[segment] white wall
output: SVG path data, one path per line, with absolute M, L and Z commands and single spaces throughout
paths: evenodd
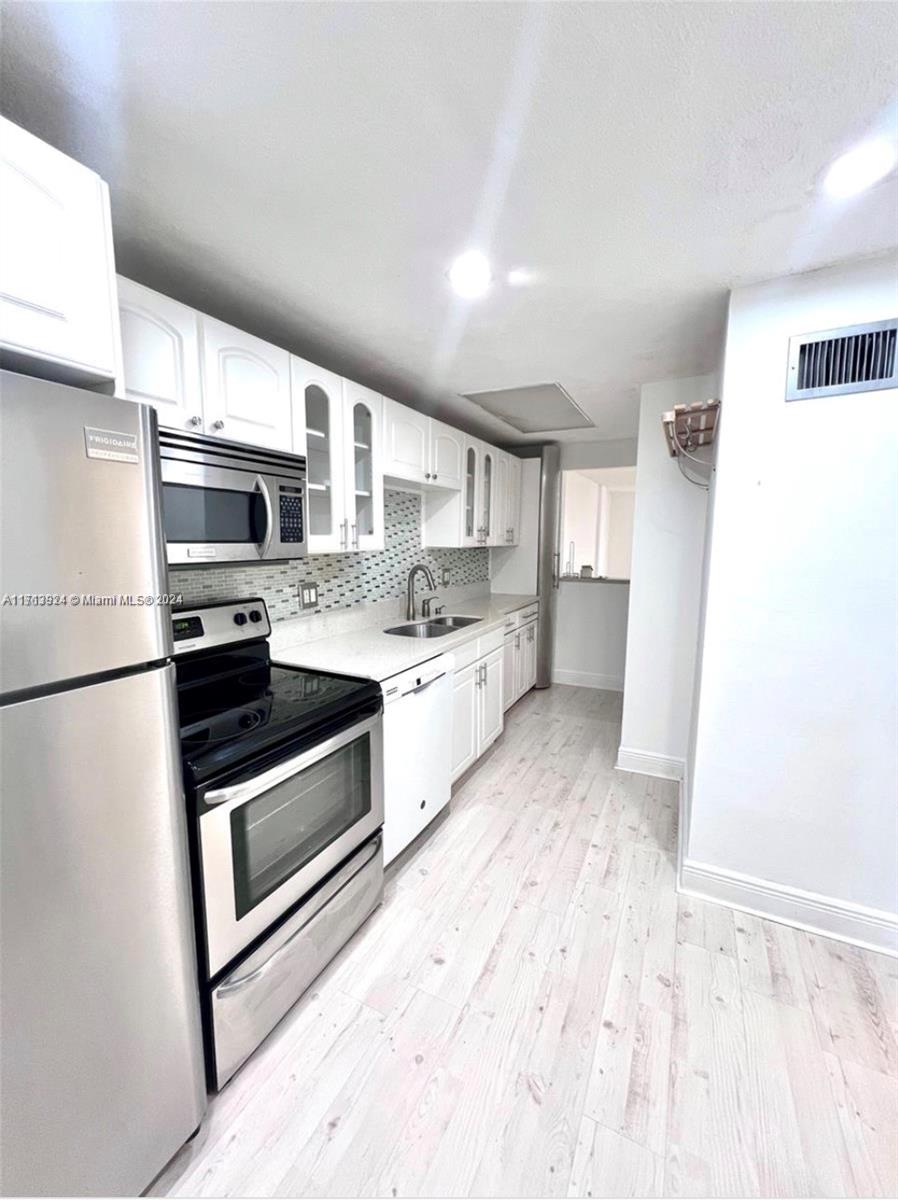
M 552 682 L 621 691 L 623 687 L 626 650 L 629 585 L 624 583 L 561 581 L 557 595 L 553 655 Z
M 562 443 L 561 447 L 560 466 L 562 470 L 598 468 L 610 468 L 622 466 L 632 466 L 636 460 L 637 446 L 637 439 L 604 439 L 606 440 Z
M 582 565 L 590 565 L 597 573 L 598 520 L 600 495 L 598 483 L 578 471 L 564 471 L 562 475 L 561 568 L 564 573 L 578 574 Z M 573 543 L 573 565 L 571 558 L 571 543 Z
M 605 568 L 601 573 L 611 578 L 631 578 L 632 545 L 635 507 L 635 488 L 628 490 L 603 489 L 602 498 L 601 524 L 607 530 L 607 544 Z
M 660 414 L 677 404 L 688 404 L 718 396 L 718 382 L 714 374 L 643 385 L 641 392 L 636 478 L 636 490 L 620 762 L 621 767 L 680 778 L 684 772 L 690 727 L 701 592 L 701 573 L 705 533 L 707 493 L 685 480 L 667 450 Z
M 534 595 L 537 591 L 537 561 L 538 555 L 540 458 L 522 459 L 520 528 L 518 545 L 513 547 L 495 547 L 490 550 L 490 561 L 491 591 L 501 593 Z
M 731 297 L 708 574 L 685 883 L 708 894 L 881 945 L 889 920 L 854 910 L 854 906 L 894 913 L 898 891 L 898 740 L 898 392 L 888 391 L 784 403 L 788 337 L 896 315 L 896 259 L 860 263 L 738 290 Z M 636 653 L 631 615 L 631 655 Z

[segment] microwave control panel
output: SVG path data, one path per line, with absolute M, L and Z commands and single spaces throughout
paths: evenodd
M 302 488 L 279 485 L 279 494 L 280 538 L 281 543 L 302 543 L 304 539 Z

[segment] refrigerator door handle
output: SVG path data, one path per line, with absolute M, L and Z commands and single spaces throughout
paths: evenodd
M 553 560 L 552 583 L 553 589 L 558 590 L 560 583 L 560 567 L 561 551 L 555 551 L 552 556 Z

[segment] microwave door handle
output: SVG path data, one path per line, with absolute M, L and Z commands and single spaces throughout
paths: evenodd
M 267 555 L 273 538 L 274 530 L 274 514 L 271 494 L 267 482 L 263 476 L 257 474 L 255 482 L 262 495 L 265 506 L 267 529 L 265 537 L 260 547 L 259 556 L 264 559 Z

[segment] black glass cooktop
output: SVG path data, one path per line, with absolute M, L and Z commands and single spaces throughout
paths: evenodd
M 181 748 L 187 777 L 198 783 L 257 758 L 269 759 L 272 751 L 285 748 L 298 753 L 311 738 L 318 742 L 329 736 L 330 729 L 342 728 L 357 710 L 379 705 L 381 694 L 378 684 L 371 681 L 302 670 L 269 662 L 265 648 L 245 647 L 177 665 Z

